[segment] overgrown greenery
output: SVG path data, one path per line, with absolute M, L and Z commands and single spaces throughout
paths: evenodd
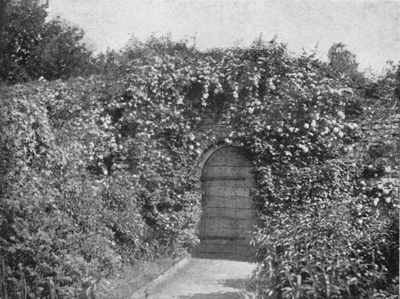
M 293 56 L 280 43 L 258 41 L 248 48 L 215 49 L 202 53 L 184 42 L 176 43 L 167 38 L 152 38 L 146 43 L 134 42 L 120 53 L 108 52 L 97 59 L 96 76 L 49 82 L 43 80 L 1 88 L 0 139 L 1 255 L 5 261 L 6 288 L 0 290 L 11 298 L 43 298 L 56 292 L 59 298 L 95 297 L 97 281 L 125 263 L 166 254 L 174 256 L 183 254 L 198 242 L 193 230 L 199 215 L 199 193 L 193 172 L 204 150 L 203 142 L 214 143 L 212 126 L 223 125 L 233 130 L 224 142 L 243 147 L 252 160 L 258 185 L 254 195 L 264 224 L 255 235 L 260 281 L 259 296 L 267 298 L 369 298 L 397 293 L 391 287 L 398 274 L 398 241 L 398 199 L 394 198 L 394 187 L 385 186 L 378 190 L 368 178 L 366 168 L 372 171 L 365 159 L 351 160 L 355 145 L 365 137 L 359 121 L 368 117 L 365 111 L 370 102 L 364 100 L 366 92 L 377 92 L 388 103 L 394 104 L 393 86 L 399 85 L 392 72 L 375 87 L 371 83 L 355 93 L 349 86 L 349 79 L 311 55 Z

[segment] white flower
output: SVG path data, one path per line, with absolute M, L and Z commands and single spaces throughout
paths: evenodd
M 316 121 L 314 120 L 312 120 L 311 125 L 312 128 L 315 128 L 316 126 Z
M 226 142 L 224 143 L 231 144 L 232 144 L 232 141 L 230 139 L 226 138 L 224 141 Z

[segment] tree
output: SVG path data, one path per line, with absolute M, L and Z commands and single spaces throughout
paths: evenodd
M 400 66 L 397 66 L 396 77 L 396 87 L 394 91 L 394 93 L 396 97 L 400 104 Z
M 46 23 L 47 11 L 47 4 L 43 4 L 40 0 L 10 2 L 8 5 L 5 5 L 7 0 L 2 0 L 0 13 L 4 14 L 2 20 L 7 19 L 7 26 L 3 26 L 2 39 L 3 50 L 0 60 L 2 67 L 0 71 L 0 78 L 9 83 L 24 82 L 37 79 L 41 77 L 50 80 L 84 74 L 90 62 L 91 53 L 87 49 L 84 43 L 82 42 L 84 34 L 82 30 L 76 27 L 68 25 L 60 19 L 53 20 Z
M 6 14 L 5 13 L 6 7 L 9 1 L 7 0 L 0 0 L 0 51 L 2 50 L 3 46 L 3 44 L 2 39 L 5 22 L 5 18 Z M 2 53 L 1 51 L 0 53 Z
M 352 53 L 348 50 L 346 45 L 342 43 L 334 43 L 328 52 L 328 57 L 330 65 L 334 71 L 342 75 L 345 75 L 351 79 L 354 83 L 359 81 L 362 77 L 358 70 L 358 64 L 356 61 L 356 55 Z
M 84 31 L 77 26 L 73 26 L 60 18 L 58 18 L 45 23 L 43 27 L 42 40 L 35 49 L 32 61 L 32 65 L 36 67 L 32 71 L 32 77 L 42 76 L 48 80 L 52 80 L 60 78 L 63 79 L 73 76 L 80 76 L 88 74 L 91 70 L 91 53 L 82 41 L 84 37 Z
M 8 1 L 6 0 L 0 0 L 0 69 L 3 69 L 2 62 L 4 61 L 3 56 L 4 43 L 3 40 L 3 33 L 5 22 L 5 15 L 6 6 Z

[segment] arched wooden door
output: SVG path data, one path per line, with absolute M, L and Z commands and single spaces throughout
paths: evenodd
M 223 147 L 214 151 L 204 164 L 202 176 L 202 190 L 203 194 L 202 203 L 202 213 L 199 226 L 200 238 L 200 244 L 197 252 L 203 255 L 210 255 L 218 257 L 237 257 L 241 258 L 251 256 L 255 250 L 250 246 L 251 234 L 256 224 L 256 215 L 253 202 L 251 196 L 251 190 L 255 185 L 255 180 L 251 172 L 251 162 L 244 157 L 241 153 L 240 148 L 234 147 Z

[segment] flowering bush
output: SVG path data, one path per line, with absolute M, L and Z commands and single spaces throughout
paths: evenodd
M 365 138 L 358 122 L 370 116 L 351 112 L 362 102 L 362 98 L 347 88 L 346 83 L 339 78 L 326 78 L 325 67 L 310 58 L 291 59 L 284 56 L 274 66 L 281 64 L 291 70 L 285 73 L 269 75 L 268 92 L 260 99 L 261 88 L 254 86 L 241 94 L 248 97 L 240 109 L 241 113 L 236 119 L 236 134 L 254 160 L 258 187 L 255 194 L 265 225 L 256 233 L 253 241 L 258 249 L 257 257 L 261 264 L 258 275 L 261 280 L 260 296 L 267 298 L 337 298 L 389 296 L 396 294 L 396 280 L 398 276 L 398 235 L 398 200 L 392 202 L 391 198 L 397 192 L 392 184 L 375 186 L 372 179 L 382 176 L 385 165 L 367 166 L 368 154 L 358 154 L 363 158 L 355 157 L 354 150 L 357 142 Z M 390 98 L 394 94 L 385 94 Z
M 367 296 L 385 288 L 396 274 L 386 258 L 395 251 L 395 215 L 380 219 L 373 198 L 379 195 L 384 199 L 391 196 L 369 186 L 363 189 L 365 163 L 347 163 L 341 158 L 354 152 L 354 144 L 364 137 L 355 112 L 362 98 L 351 91 L 341 77 L 332 77 L 329 66 L 310 56 L 292 57 L 283 46 L 273 41 L 267 44 L 259 42 L 248 48 L 217 49 L 207 52 L 200 52 L 181 43 L 174 43 L 167 39 L 153 39 L 146 44 L 136 43 L 121 53 L 109 53 L 99 61 L 100 75 L 53 82 L 39 81 L 28 85 L 3 88 L 1 101 L 0 136 L 1 255 L 5 260 L 8 292 L 15 295 L 23 289 L 31 298 L 47 296 L 54 286 L 60 298 L 69 298 L 91 293 L 98 278 L 104 276 L 124 262 L 166 254 L 180 255 L 198 242 L 193 230 L 199 215 L 198 179 L 192 175 L 206 147 L 216 143 L 214 126 L 223 125 L 232 131 L 223 142 L 240 145 L 253 162 L 258 186 L 253 194 L 264 222 L 253 240 L 258 248 L 257 257 L 261 264 L 259 276 L 269 279 L 262 291 L 265 296 L 304 297 Z M 397 207 L 395 200 L 381 204 L 388 209 Z

